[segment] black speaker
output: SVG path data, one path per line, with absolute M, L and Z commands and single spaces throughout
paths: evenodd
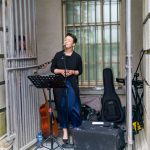
M 73 132 L 74 146 L 74 150 L 123 150 L 125 146 L 124 133 L 124 131 L 119 128 L 115 128 L 112 126 L 106 127 L 99 125 L 93 125 L 92 122 L 86 121 L 85 120 L 79 128 L 74 128 L 72 134 Z

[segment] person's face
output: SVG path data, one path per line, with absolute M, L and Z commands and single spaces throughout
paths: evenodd
M 64 44 L 66 48 L 72 48 L 75 44 L 73 42 L 73 38 L 70 36 L 69 36 L 65 37 L 65 39 Z

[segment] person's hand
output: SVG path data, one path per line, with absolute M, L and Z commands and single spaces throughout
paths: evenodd
M 74 70 L 68 70 L 60 69 L 58 70 L 57 71 L 57 73 L 59 73 L 65 77 L 71 76 L 72 75 L 76 75 L 76 71 Z M 56 71 L 55 71 L 55 72 L 56 72 Z
M 62 69 L 60 70 L 60 74 L 64 76 L 65 78 L 66 74 L 65 71 L 66 70 Z
M 67 77 L 71 75 L 71 74 L 70 70 L 68 70 L 60 69 L 60 74 L 64 76 L 65 77 Z
M 73 70 L 66 70 L 66 76 L 70 76 L 75 74 L 75 71 Z

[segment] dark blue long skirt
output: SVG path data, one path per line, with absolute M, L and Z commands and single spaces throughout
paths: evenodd
M 74 89 L 73 89 L 69 80 L 67 80 L 66 83 L 67 89 L 66 87 L 62 93 L 62 95 L 60 101 L 60 127 L 64 128 L 68 128 L 68 124 L 69 126 L 70 122 L 73 127 L 74 128 L 80 126 L 82 121 L 81 119 L 80 108 L 81 110 L 80 105 L 79 97 L 75 94 L 75 93 Z

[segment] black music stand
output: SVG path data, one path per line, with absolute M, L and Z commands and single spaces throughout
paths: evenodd
M 57 139 L 53 136 L 52 120 L 53 115 L 51 109 L 50 110 L 51 104 L 50 105 L 51 101 L 51 88 L 64 88 L 66 87 L 65 84 L 64 78 L 60 76 L 56 75 L 42 76 L 38 75 L 34 75 L 32 76 L 28 76 L 28 77 L 32 83 L 33 83 L 36 88 L 47 88 L 49 92 L 49 104 L 50 120 L 50 132 L 51 130 L 49 137 L 42 142 L 41 147 L 44 147 L 50 150 L 53 150 L 59 147 L 63 150 L 62 146 L 58 143 Z M 51 141 L 51 149 L 46 146 L 42 145 L 50 139 Z M 54 149 L 53 146 L 53 145 L 54 141 L 58 144 Z M 36 148 L 37 149 L 40 147 Z

